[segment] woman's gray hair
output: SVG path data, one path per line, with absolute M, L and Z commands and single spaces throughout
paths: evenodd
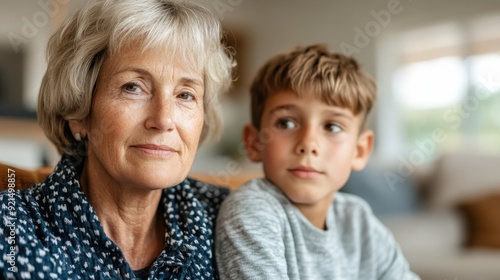
M 205 94 L 204 101 L 205 119 L 200 141 L 220 134 L 221 124 L 218 108 L 220 95 L 228 90 L 231 83 L 232 70 L 235 63 L 227 49 L 222 43 L 222 29 L 219 19 L 210 11 L 202 6 L 181 1 L 157 0 L 99 0 L 92 1 L 71 17 L 53 34 L 48 43 L 47 54 L 48 67 L 41 85 L 38 103 L 38 116 L 40 125 L 61 154 L 75 154 L 77 146 L 68 126 L 68 120 L 72 119 L 85 121 L 89 115 L 96 83 L 100 69 L 106 58 L 127 44 L 138 44 L 144 49 L 159 47 L 173 49 L 175 55 L 180 55 L 194 67 L 204 74 Z

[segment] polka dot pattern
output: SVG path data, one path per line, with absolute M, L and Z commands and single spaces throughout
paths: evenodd
M 107 236 L 93 208 L 80 188 L 78 179 L 82 166 L 75 167 L 69 157 L 64 157 L 53 172 L 45 181 L 25 190 L 21 190 L 9 195 L 7 191 L 0 193 L 0 215 L 2 222 L 0 233 L 0 279 L 138 279 L 125 259 L 121 249 Z M 218 187 L 187 178 L 180 184 L 163 190 L 162 201 L 166 223 L 165 248 L 151 265 L 148 279 L 219 279 L 215 267 L 214 248 L 214 223 L 221 203 L 228 193 L 227 189 Z M 15 254 L 15 261 L 9 264 L 9 254 Z M 8 211 L 8 205 L 15 205 L 14 211 Z M 14 220 L 6 218 L 14 213 Z M 9 238 L 15 229 L 14 238 Z

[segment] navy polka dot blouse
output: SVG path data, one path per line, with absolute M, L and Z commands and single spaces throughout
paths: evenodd
M 12 192 L 5 191 L 0 194 L 0 216 L 2 220 L 2 227 L 0 231 L 0 279 L 218 279 L 214 255 L 214 225 L 219 206 L 228 193 L 227 189 L 188 179 L 177 185 L 163 190 L 162 201 L 166 223 L 165 248 L 146 271 L 134 272 L 128 264 L 121 250 L 112 240 L 107 237 L 95 211 L 80 188 L 78 179 L 81 172 L 81 166 L 75 167 L 68 157 L 63 157 L 53 173 L 43 182 L 35 185 L 29 189 Z

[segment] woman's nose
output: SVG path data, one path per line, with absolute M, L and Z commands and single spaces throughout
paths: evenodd
M 173 109 L 174 111 L 173 101 L 166 98 L 155 98 L 150 101 L 152 105 L 147 107 L 148 112 L 147 113 L 148 117 L 146 121 L 145 125 L 147 129 L 153 129 L 161 131 L 172 131 L 175 127 L 174 114 Z

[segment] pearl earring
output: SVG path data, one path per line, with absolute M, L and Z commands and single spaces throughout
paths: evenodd
M 76 141 L 81 141 L 82 139 L 81 140 L 81 135 L 78 131 L 78 133 L 76 133 L 74 137 Z

